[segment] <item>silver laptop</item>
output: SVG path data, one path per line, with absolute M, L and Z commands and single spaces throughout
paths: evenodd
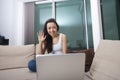
M 83 53 L 71 53 L 69 54 L 53 55 L 42 55 L 36 56 L 37 74 L 37 80 L 83 80 L 85 71 L 85 54 Z

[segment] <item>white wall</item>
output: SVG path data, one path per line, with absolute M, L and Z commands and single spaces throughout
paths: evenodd
M 5 36 L 5 38 L 10 39 L 13 37 L 12 35 L 13 29 L 13 0 L 0 0 L 0 35 Z M 12 40 L 10 40 L 10 41 L 11 41 Z
M 9 45 L 22 45 L 23 44 L 22 39 L 23 39 L 22 36 L 21 31 L 23 31 L 22 28 L 22 26 L 19 26 L 17 25 L 22 23 L 22 22 L 20 18 L 22 15 L 20 16 L 18 16 L 19 11 L 21 8 L 21 7 L 17 0 L 0 0 L 0 35 L 5 36 L 6 39 L 9 39 Z
M 19 0 L 0 0 L 0 35 L 5 36 L 6 39 L 9 39 L 9 45 L 23 45 L 29 43 L 34 43 L 34 36 L 33 38 L 34 34 L 33 36 L 34 32 L 34 19 L 33 15 L 34 17 L 33 11 L 34 13 L 34 8 L 31 8 L 31 11 L 28 7 L 29 14 L 27 15 L 26 16 L 28 17 L 25 17 L 25 14 L 24 9 L 26 9 L 25 3 L 23 1 Z M 34 7 L 33 4 L 30 6 Z
M 102 30 L 101 16 L 100 7 L 100 0 L 90 0 L 91 2 L 91 8 L 92 22 L 92 26 L 93 36 L 94 50 L 95 52 L 98 47 L 100 40 L 103 39 Z

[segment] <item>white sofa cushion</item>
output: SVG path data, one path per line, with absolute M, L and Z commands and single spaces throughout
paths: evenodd
M 92 65 L 90 71 L 91 76 L 93 79 L 94 80 L 120 80 L 120 41 L 114 40 L 101 40 L 98 48 L 96 52 L 95 53 L 95 57 L 94 57 Z
M 34 72 L 29 71 L 28 68 L 19 68 L 15 69 L 11 69 L 5 70 L 0 70 L 0 80 L 36 80 L 36 73 Z
M 27 67 L 28 61 L 32 59 L 33 59 L 34 55 L 34 49 L 35 51 L 34 46 L 34 44 L 30 44 L 30 45 L 16 46 L 0 46 L 0 70 L 6 69 L 15 68 Z

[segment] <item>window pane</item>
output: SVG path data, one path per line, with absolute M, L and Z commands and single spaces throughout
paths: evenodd
M 71 49 L 86 49 L 86 41 L 85 37 L 86 39 L 85 35 L 86 37 L 85 32 L 85 26 L 84 11 L 84 5 L 83 0 L 73 0 L 75 1 L 69 0 L 71 1 L 57 2 L 56 5 L 56 19 L 60 27 L 60 32 L 62 32 L 66 34 L 67 35 L 68 43 L 68 48 Z
M 117 40 L 119 40 L 120 38 L 120 1 L 118 0 L 102 0 L 102 12 L 103 26 L 103 31 L 104 39 Z
M 44 24 L 46 20 L 52 17 L 52 3 L 47 3 L 45 4 L 36 4 L 35 7 L 35 36 L 34 34 L 35 38 L 35 43 L 39 42 L 37 40 L 37 33 L 40 29 L 42 32 Z

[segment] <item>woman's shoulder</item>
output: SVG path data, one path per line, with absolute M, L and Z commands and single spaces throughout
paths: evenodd
M 61 33 L 59 34 L 63 37 L 67 36 L 65 35 L 67 34 Z
M 66 38 L 66 34 L 62 33 L 60 33 L 62 38 Z

